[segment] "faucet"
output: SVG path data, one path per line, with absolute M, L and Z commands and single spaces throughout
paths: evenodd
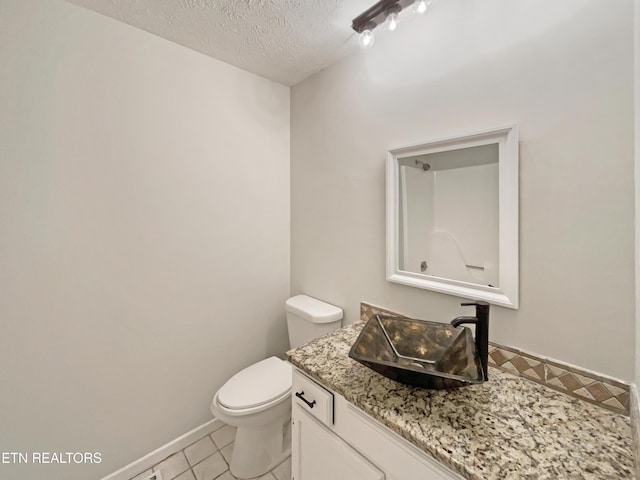
M 482 301 L 477 301 L 473 302 L 468 302 L 461 303 L 461 306 L 476 306 L 476 316 L 461 316 L 454 319 L 450 322 L 452 326 L 456 327 L 463 324 L 473 324 L 476 326 L 475 331 L 475 343 L 482 367 L 484 380 L 488 380 L 488 343 L 489 339 L 488 335 L 489 327 L 489 303 Z

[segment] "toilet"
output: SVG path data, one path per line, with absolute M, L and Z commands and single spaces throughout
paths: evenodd
M 291 432 L 290 428 L 291 408 L 292 367 L 289 363 L 276 357 L 270 357 L 243 369 L 228 380 L 215 394 L 211 404 L 211 410 L 214 416 L 227 424 L 237 427 L 230 468 L 231 474 L 238 478 L 244 479 L 262 476 L 290 455 L 291 443 Z M 287 300 L 285 306 L 290 347 L 295 348 L 332 331 L 340 327 L 344 312 L 340 308 L 305 295 L 297 295 Z

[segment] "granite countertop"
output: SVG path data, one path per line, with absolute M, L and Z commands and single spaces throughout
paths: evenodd
M 535 479 L 634 479 L 634 465 L 630 422 L 628 418 L 563 394 L 523 378 L 490 368 L 488 382 L 453 390 L 426 390 L 403 385 L 388 379 L 349 358 L 348 353 L 364 323 L 360 321 L 286 353 L 291 363 L 409 441 L 466 478 L 476 480 Z

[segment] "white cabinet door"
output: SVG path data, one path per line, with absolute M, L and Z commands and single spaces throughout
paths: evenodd
M 293 410 L 292 461 L 292 480 L 384 480 L 385 475 L 366 459 L 341 439 L 305 412 L 294 406 Z

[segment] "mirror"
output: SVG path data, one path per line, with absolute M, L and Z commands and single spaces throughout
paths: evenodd
M 387 277 L 389 281 L 463 297 L 484 300 L 497 305 L 518 309 L 518 142 L 516 125 L 502 128 L 442 139 L 390 150 L 387 162 Z

